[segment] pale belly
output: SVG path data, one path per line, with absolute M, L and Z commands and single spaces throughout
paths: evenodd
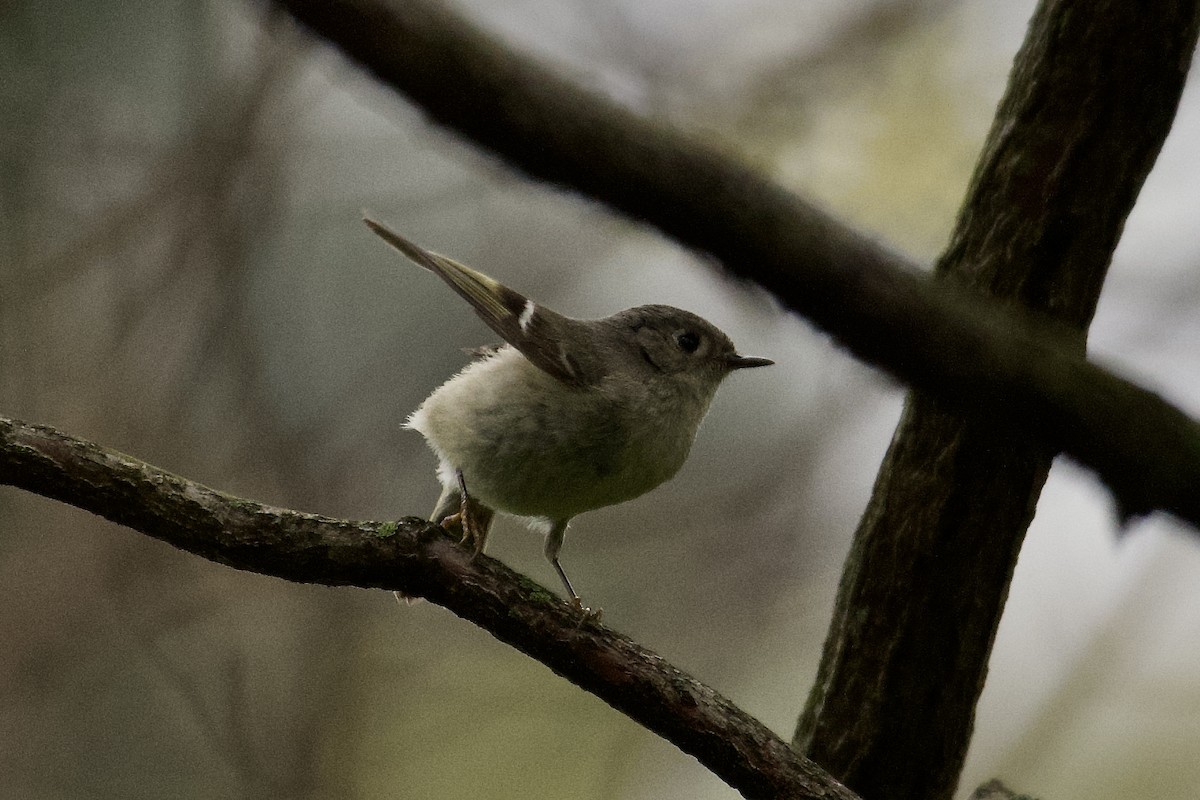
M 520 355 L 511 351 L 472 365 L 438 389 L 412 416 L 408 425 L 422 433 L 443 462 L 439 471 L 443 483 L 452 485 L 455 469 L 462 469 L 468 493 L 492 508 L 516 515 L 564 520 L 583 512 L 638 497 L 674 475 L 686 459 L 704 409 L 671 408 L 668 413 L 643 408 L 643 413 L 634 416 L 602 391 L 568 388 L 530 364 Z

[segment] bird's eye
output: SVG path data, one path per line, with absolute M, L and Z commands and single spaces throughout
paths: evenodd
M 700 345 L 700 339 L 699 335 L 691 331 L 683 331 L 675 335 L 675 339 L 678 346 L 684 351 L 688 353 L 694 353 Z

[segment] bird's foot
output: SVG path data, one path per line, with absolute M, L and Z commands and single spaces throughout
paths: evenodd
M 461 518 L 463 531 L 463 538 L 459 541 L 461 545 L 471 542 L 473 546 L 472 559 L 478 556 L 483 550 L 486 543 L 487 531 L 487 525 L 476 520 L 462 470 L 457 468 L 456 477 L 460 493 L 460 509 L 459 514 Z
M 480 536 L 472 515 L 468 512 L 465 507 L 461 510 L 443 518 L 439 526 L 453 534 L 457 529 L 461 529 L 460 545 L 472 544 L 472 558 L 482 551 L 481 544 L 484 538 Z
M 458 475 L 460 487 L 460 506 L 458 511 L 445 517 L 441 520 L 440 525 L 445 530 L 453 532 L 455 528 L 461 528 L 461 538 L 459 544 L 464 545 L 470 544 L 472 551 L 471 559 L 479 555 L 484 549 L 487 536 L 487 522 L 476 518 L 475 508 L 469 499 L 460 471 Z
M 411 606 L 422 602 L 422 598 L 416 596 L 404 594 L 403 592 L 398 591 L 394 591 L 393 594 L 398 604 L 407 606 Z
M 459 511 L 442 518 L 439 523 L 440 527 L 448 532 L 453 533 L 457 527 L 463 531 L 463 538 L 466 539 L 465 526 L 463 523 L 463 513 Z
M 602 621 L 603 609 L 592 609 L 583 605 L 580 597 L 574 595 L 571 600 L 570 604 L 575 611 L 581 613 L 583 622 L 590 622 L 599 623 Z

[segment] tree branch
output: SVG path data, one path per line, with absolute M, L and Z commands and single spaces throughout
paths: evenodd
M 969 800 L 1037 800 L 1029 795 L 1018 794 L 1007 787 L 1001 781 L 993 779 L 978 787 L 972 794 Z
M 746 797 L 857 800 L 856 796 L 724 697 L 624 636 L 594 623 L 584 624 L 578 614 L 552 593 L 485 555 L 473 560 L 438 527 L 418 518 L 405 518 L 396 523 L 352 522 L 268 506 L 227 495 L 113 451 L 45 427 L 0 417 L 0 482 L 68 503 L 218 563 L 292 581 L 396 590 L 430 599 L 535 659 L 690 754 Z
M 540 64 L 518 54 L 433 0 L 274 0 L 297 19 L 426 110 L 431 117 L 536 178 L 579 191 L 658 228 L 684 244 L 715 255 L 733 274 L 758 282 L 788 308 L 808 318 L 860 358 L 933 395 L 952 409 L 1010 423 L 1097 471 L 1115 495 L 1123 516 L 1141 515 L 1158 508 L 1200 525 L 1200 425 L 1159 397 L 1082 360 L 1079 338 L 972 297 L 962 290 L 920 275 L 912 265 L 734 159 L 577 87 Z M 1188 61 L 1182 53 L 1176 67 L 1182 78 Z
M 953 795 L 971 737 L 975 709 L 1020 548 L 1055 453 L 1043 443 L 982 418 L 964 418 L 924 393 L 913 392 L 890 447 L 848 557 L 818 676 L 793 740 L 797 747 L 871 800 L 946 800 Z M 1200 23 L 1200 2 L 1180 0 L 1136 8 L 1120 0 L 1093 0 L 1084 12 L 1074 0 L 1043 0 L 1032 18 L 947 251 L 937 266 L 939 275 L 1061 321 L 1083 339 L 1124 222 L 1172 124 Z

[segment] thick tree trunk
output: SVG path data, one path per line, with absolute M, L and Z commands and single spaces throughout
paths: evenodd
M 910 397 L 848 557 L 817 680 L 795 734 L 794 745 L 870 800 L 939 800 L 953 795 L 970 740 L 976 702 L 984 684 L 988 658 L 1020 548 L 1054 451 L 990 417 L 963 417 L 916 391 Z M 1126 217 L 1172 123 L 1197 35 L 1197 3 L 1180 1 L 1152 5 L 1048 0 L 1039 6 L 1015 65 L 949 248 L 937 266 L 938 274 L 1061 322 L 1075 331 L 1081 346 Z

